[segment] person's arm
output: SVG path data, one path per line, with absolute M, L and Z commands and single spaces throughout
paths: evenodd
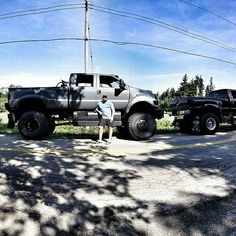
M 97 104 L 95 111 L 96 112 L 100 115 L 102 115 L 102 113 L 99 109 L 99 106 Z
M 112 122 L 114 120 L 115 110 L 113 103 L 111 103 L 111 120 L 110 121 Z

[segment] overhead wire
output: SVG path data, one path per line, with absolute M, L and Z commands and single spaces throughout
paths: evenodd
M 184 35 L 193 38 L 197 39 L 222 48 L 232 51 L 236 51 L 236 48 L 233 47 L 224 43 L 217 41 L 208 37 L 197 34 L 189 31 L 185 29 L 181 28 L 175 26 L 156 19 L 148 17 L 138 14 L 131 13 L 129 12 L 116 10 L 109 8 L 104 7 L 93 4 L 89 4 L 89 8 L 95 11 L 97 11 L 105 13 L 119 16 L 138 20 L 148 23 L 152 24 L 157 25 L 170 30 Z
M 189 52 L 177 49 L 160 46 L 156 45 L 143 43 L 133 42 L 117 41 L 101 39 L 89 39 L 93 41 L 104 42 L 113 43 L 119 45 L 130 45 L 143 46 L 148 47 L 161 49 L 184 54 L 189 55 L 195 56 L 218 61 L 234 65 L 236 65 L 236 62 L 229 61 L 222 59 L 214 57 L 201 54 Z
M 124 11 L 115 10 L 110 8 L 108 8 L 94 4 L 89 4 L 90 9 L 97 11 L 103 12 L 104 13 L 116 15 L 123 17 L 139 20 L 148 23 L 157 25 L 168 29 L 187 36 L 193 38 L 200 40 L 219 47 L 232 51 L 236 51 L 236 48 L 218 41 L 209 38 L 192 32 L 190 31 L 159 20 L 152 18 Z M 68 4 L 54 5 L 53 6 L 38 8 L 24 10 L 20 11 L 10 12 L 2 14 L 0 14 L 0 20 L 25 16 L 41 14 L 65 10 L 70 10 L 84 8 L 82 3 L 72 3 Z M 182 0 L 178 0 L 184 2 L 186 2 Z M 32 11 L 36 11 L 37 12 L 32 12 Z M 53 8 L 58 8 L 56 9 Z M 28 13 L 25 12 L 30 12 Z
M 235 48 L 208 38 L 188 31 L 160 21 L 159 20 L 137 14 L 132 13 L 128 12 L 115 10 L 113 9 L 95 5 L 93 4 L 89 4 L 89 8 L 98 11 L 116 15 L 134 19 L 139 20 L 153 24 L 157 24 L 158 25 L 186 35 L 204 41 L 224 48 L 230 50 L 236 50 Z M 234 65 L 236 65 L 236 63 L 231 61 L 209 56 L 196 53 L 189 52 L 177 49 L 159 46 L 157 45 L 143 43 L 133 42 L 117 41 L 106 39 L 102 39 L 90 38 L 91 64 L 93 66 L 92 58 L 93 59 L 92 53 L 91 42 L 92 41 L 108 43 L 112 43 L 118 45 L 130 45 L 150 47 L 180 53 L 204 58 L 218 61 Z M 10 18 L 30 15 L 47 13 L 49 12 L 74 9 L 83 8 L 85 7 L 80 6 L 84 4 L 65 4 L 61 5 L 56 5 L 48 7 L 34 9 L 30 9 L 22 11 L 8 12 L 9 13 L 0 14 L 0 20 Z M 86 39 L 83 38 L 66 37 L 62 38 L 40 39 L 13 40 L 11 41 L 4 41 L 0 42 L 0 45 L 8 44 L 23 43 L 49 42 L 57 41 L 74 40 L 78 40 L 82 41 Z M 90 27 L 89 32 L 90 34 Z
M 28 12 L 34 11 L 38 11 L 47 10 L 55 8 L 64 7 L 78 6 L 85 5 L 81 3 L 69 3 L 71 4 L 67 4 L 55 5 L 47 7 L 35 8 L 24 10 L 9 12 L 0 14 L 0 17 L 14 14 L 18 14 Z
M 118 41 L 107 39 L 90 38 L 89 40 L 96 42 L 112 43 L 118 45 L 125 46 L 123 45 L 128 45 L 143 46 L 147 47 L 160 49 L 174 52 L 189 55 L 203 58 L 217 61 L 229 64 L 236 66 L 236 62 L 226 60 L 219 58 L 201 54 L 190 52 L 185 51 L 177 49 L 150 44 L 134 42 Z M 62 38 L 40 39 L 32 39 L 20 40 L 4 41 L 0 41 L 0 45 L 8 44 L 25 43 L 31 43 L 44 42 L 63 41 L 73 41 L 71 40 L 78 41 L 82 41 L 86 40 L 84 38 L 74 37 L 64 37 Z
M 43 11 L 40 11 L 28 13 L 19 14 L 15 15 L 5 16 L 0 17 L 0 20 L 3 20 L 13 18 L 26 16 L 35 15 L 43 14 L 47 13 L 60 11 L 67 10 L 83 9 L 85 7 L 79 6 L 77 7 L 67 7 L 55 9 Z
M 198 8 L 206 12 L 211 14 L 212 15 L 213 15 L 218 18 L 226 22 L 231 24 L 232 25 L 236 26 L 236 23 L 230 20 L 229 20 L 222 16 L 214 12 L 202 7 L 192 3 L 188 2 L 184 0 L 178 0 L 178 1 L 188 5 L 192 6 L 196 8 Z
M 60 38 L 41 39 L 26 39 L 18 40 L 4 41 L 0 41 L 0 45 L 10 44 L 25 43 L 29 43 L 46 42 L 63 41 L 70 41 L 74 40 L 79 41 L 83 41 L 86 39 L 82 38 L 68 37 L 62 37 Z

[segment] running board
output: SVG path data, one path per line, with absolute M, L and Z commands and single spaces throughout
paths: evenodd
M 73 119 L 72 124 L 75 126 L 98 126 L 99 120 L 98 115 L 96 112 L 86 111 L 76 111 L 78 112 L 73 112 Z M 119 112 L 115 112 L 114 120 L 113 122 L 113 126 L 121 126 L 122 124 L 121 117 L 121 113 Z

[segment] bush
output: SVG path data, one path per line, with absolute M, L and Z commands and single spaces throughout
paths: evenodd
M 179 131 L 174 127 L 172 123 L 173 123 L 173 120 L 169 118 L 164 118 L 162 119 L 157 121 L 157 133 L 171 133 Z
M 6 111 L 5 106 L 6 101 L 7 103 L 7 95 L 0 93 L 0 112 L 5 112 Z

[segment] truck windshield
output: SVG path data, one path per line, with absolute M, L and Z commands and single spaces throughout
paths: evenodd
M 227 90 L 221 90 L 217 91 L 214 91 L 210 92 L 208 96 L 206 97 L 214 98 L 223 99 L 227 99 L 228 97 Z

